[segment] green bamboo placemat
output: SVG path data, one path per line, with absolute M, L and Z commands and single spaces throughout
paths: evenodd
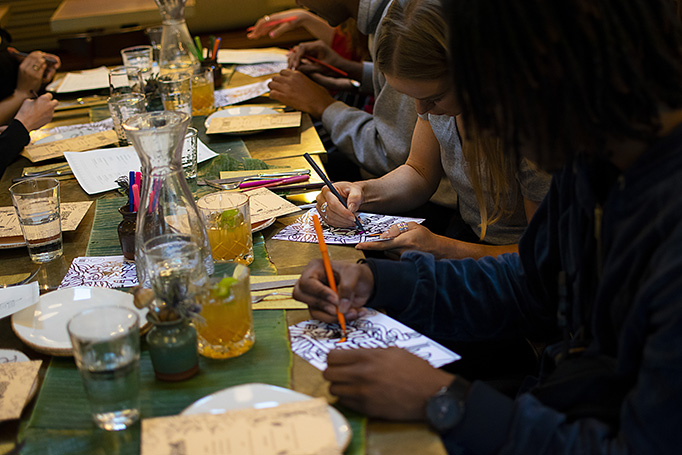
M 238 358 L 225 360 L 215 360 L 200 358 L 200 373 L 187 381 L 172 383 L 161 382 L 155 379 L 149 355 L 144 342 L 140 364 L 140 405 L 143 418 L 177 414 L 189 405 L 200 398 L 225 388 L 240 384 L 258 382 L 271 384 L 283 387 L 290 387 L 292 356 L 289 346 L 286 321 L 284 311 L 254 311 L 254 323 L 256 342 L 249 352 Z M 81 379 L 72 358 L 53 358 L 47 372 L 31 418 L 21 437 L 26 442 L 22 454 L 95 454 L 100 453 L 139 454 L 140 424 L 115 436 L 95 428 L 91 419 Z M 115 448 L 109 445 L 115 441 Z

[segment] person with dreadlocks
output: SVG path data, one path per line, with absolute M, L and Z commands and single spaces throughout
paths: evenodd
M 448 0 L 442 3 L 448 24 L 453 82 L 466 126 L 487 131 L 502 139 L 507 153 L 522 154 L 554 174 L 551 187 L 520 241 L 518 253 L 472 260 L 434 260 L 432 255 L 416 252 L 403 253 L 400 261 L 369 259 L 360 264 L 333 262 L 339 294 L 329 289 L 321 260 L 310 263 L 295 286 L 294 298 L 308 303 L 313 318 L 335 322 L 337 308 L 350 320 L 362 315 L 364 306 L 380 308 L 427 335 L 460 340 L 502 339 L 513 335 L 556 334 L 557 342 L 546 347 L 538 376 L 527 380 L 514 398 L 501 394 L 484 382 L 447 373 L 399 348 L 331 351 L 324 376 L 341 403 L 372 416 L 398 420 L 427 420 L 440 434 L 448 453 L 505 454 L 679 454 L 682 441 L 682 253 L 682 134 L 682 26 L 670 0 Z
M 439 258 L 460 259 L 470 257 L 475 258 L 517 251 L 517 243 L 538 205 L 549 189 L 550 176 L 538 170 L 526 160 L 511 159 L 502 152 L 500 141 L 480 133 L 470 134 L 467 141 L 459 139 L 462 128 L 460 111 L 448 73 L 446 27 L 438 0 L 393 1 L 381 24 L 382 33 L 377 42 L 375 63 L 394 89 L 415 99 L 419 117 L 412 136 L 412 146 L 406 163 L 380 178 L 353 182 L 337 182 L 333 185 L 346 200 L 348 209 L 325 187 L 317 197 L 317 210 L 329 225 L 341 227 L 354 227 L 356 211 L 409 214 L 430 201 L 442 207 L 450 207 L 454 212 L 439 210 L 435 216 L 442 219 L 443 212 L 450 216 L 442 236 L 422 225 L 412 222 L 395 224 L 381 236 L 389 240 L 379 242 L 364 242 L 357 245 L 357 249 L 383 251 L 392 256 L 398 256 L 408 250 L 426 251 Z M 425 211 L 428 223 L 432 211 Z

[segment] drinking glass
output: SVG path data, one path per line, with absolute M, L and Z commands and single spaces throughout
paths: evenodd
M 186 72 L 177 72 L 161 75 L 158 80 L 165 110 L 170 111 L 179 111 L 184 112 L 191 116 L 192 114 L 192 102 L 191 79 L 190 74 Z
M 220 359 L 235 357 L 247 352 L 255 342 L 249 280 L 249 268 L 241 264 L 233 264 L 233 269 L 231 273 L 222 278 L 215 277 L 210 279 L 203 292 L 198 296 L 197 300 L 201 307 L 200 317 L 195 320 L 194 324 L 197 330 L 199 353 L 204 356 L 211 358 Z
M 46 263 L 63 255 L 63 246 L 60 216 L 60 186 L 59 181 L 53 178 L 37 178 L 23 181 L 12 185 L 9 189 L 17 215 L 28 249 L 31 260 L 37 263 Z
M 145 105 L 145 95 L 138 93 L 122 93 L 113 95 L 108 99 L 108 105 L 112 118 L 114 126 L 119 142 L 119 146 L 125 146 L 129 145 L 126 134 L 122 126 L 123 122 L 134 115 L 146 112 Z
M 140 347 L 139 321 L 137 313 L 127 308 L 118 306 L 102 306 L 84 310 L 71 318 L 66 326 L 73 346 L 74 357 L 83 382 L 93 418 L 97 426 L 105 430 L 113 431 L 124 430 L 139 419 L 139 369 Z
M 214 261 L 219 262 L 235 262 L 248 265 L 254 260 L 250 215 L 249 198 L 246 194 L 227 191 L 222 191 L 203 196 L 196 202 L 205 223 Z
M 210 115 L 214 110 L 214 91 L 213 68 L 202 68 L 192 77 L 192 115 Z
M 197 176 L 197 133 L 198 133 L 196 129 L 189 126 L 184 141 L 182 155 L 182 166 L 186 179 L 195 179 Z
M 144 89 L 144 83 L 142 77 L 142 73 L 139 68 L 131 66 L 118 66 L 109 70 L 109 81 L 110 95 L 135 92 L 136 93 L 143 93 Z
M 143 71 L 149 71 L 152 67 L 152 45 L 139 45 L 125 48 L 120 51 L 124 66 L 136 67 Z

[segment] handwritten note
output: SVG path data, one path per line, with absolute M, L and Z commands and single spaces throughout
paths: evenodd
M 268 80 L 233 88 L 227 88 L 214 91 L 214 103 L 216 107 L 220 107 L 234 104 L 258 97 L 267 93 L 270 91 L 268 85 L 271 79 Z
M 81 202 L 65 202 L 60 204 L 60 214 L 62 231 L 75 231 L 92 204 L 92 201 L 83 201 Z M 14 207 L 0 207 L 0 238 L 11 237 L 23 237 L 20 225 Z
M 109 87 L 108 70 L 105 66 L 78 72 L 69 72 L 61 79 L 50 85 L 47 89 L 59 93 L 64 93 L 105 88 Z
M 63 156 L 64 152 L 78 152 L 97 148 L 118 143 L 117 134 L 112 130 L 108 131 L 98 132 L 81 136 L 59 140 L 42 144 L 28 145 L 20 154 L 33 162 L 42 161 Z
M 299 127 L 301 123 L 301 112 L 293 112 L 291 113 L 251 115 L 247 116 L 219 117 L 212 119 L 206 132 L 207 134 L 224 133 L 231 133 L 249 131 L 255 131 L 284 128 Z
M 385 348 L 395 346 L 406 350 L 427 361 L 436 368 L 460 359 L 459 355 L 395 320 L 375 310 L 367 308 L 369 314 L 355 321 L 347 323 L 347 341 L 338 343 L 342 335 L 341 327 L 337 324 L 330 324 L 315 320 L 308 320 L 289 327 L 292 351 L 317 368 L 324 371 L 327 367 L 327 355 L 333 349 Z
M 327 244 L 355 244 L 363 242 L 383 241 L 378 235 L 371 234 L 379 234 L 389 229 L 394 223 L 414 221 L 421 224 L 425 219 L 357 212 L 357 214 L 366 230 L 360 232 L 356 227 L 348 228 L 333 227 L 322 221 L 324 239 Z M 318 213 L 316 209 L 312 208 L 292 224 L 284 228 L 272 238 L 273 239 L 312 243 L 317 243 L 317 237 L 313 225 L 312 216 Z
M 0 363 L 0 421 L 18 419 L 21 415 L 23 409 L 29 397 L 32 388 L 37 376 L 42 361 L 38 360 L 36 361 L 9 363 Z
M 119 188 L 115 180 L 121 176 L 127 176 L 130 171 L 139 171 L 141 166 L 138 156 L 133 146 L 109 149 L 101 149 L 76 153 L 66 152 L 64 155 L 80 186 L 89 194 L 95 194 Z M 203 162 L 218 155 L 208 148 L 200 139 L 197 148 L 197 162 Z
M 326 403 L 323 399 L 314 399 L 263 409 L 245 409 L 227 412 L 223 414 L 204 414 L 172 416 L 147 419 L 142 420 L 141 455 L 259 455 L 266 454 L 289 455 L 340 455 Z
M 104 256 L 102 257 L 78 257 L 73 260 L 69 269 L 63 279 L 59 287 L 60 289 L 70 287 L 83 286 L 104 287 L 108 288 L 131 287 L 138 284 L 136 272 L 135 263 L 125 261 L 123 256 Z
M 4 288 L 0 288 L 0 319 L 13 314 L 38 302 L 39 300 L 39 293 L 38 282 L 35 281 L 28 284 L 15 286 Z
M 270 47 L 272 48 L 240 49 L 219 49 L 217 59 L 219 64 L 228 64 L 232 63 L 241 64 L 253 64 L 275 62 L 286 63 L 288 51 L 280 48 Z

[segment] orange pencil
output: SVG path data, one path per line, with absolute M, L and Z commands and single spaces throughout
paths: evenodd
M 322 255 L 324 266 L 330 287 L 336 293 L 337 289 L 326 244 L 324 240 L 322 228 L 321 224 L 317 215 L 313 215 L 313 219 L 314 225 L 318 240 L 318 244 Z M 337 317 L 343 333 L 343 338 L 339 341 L 343 342 L 346 341 L 346 330 L 345 317 L 339 310 L 337 306 Z

